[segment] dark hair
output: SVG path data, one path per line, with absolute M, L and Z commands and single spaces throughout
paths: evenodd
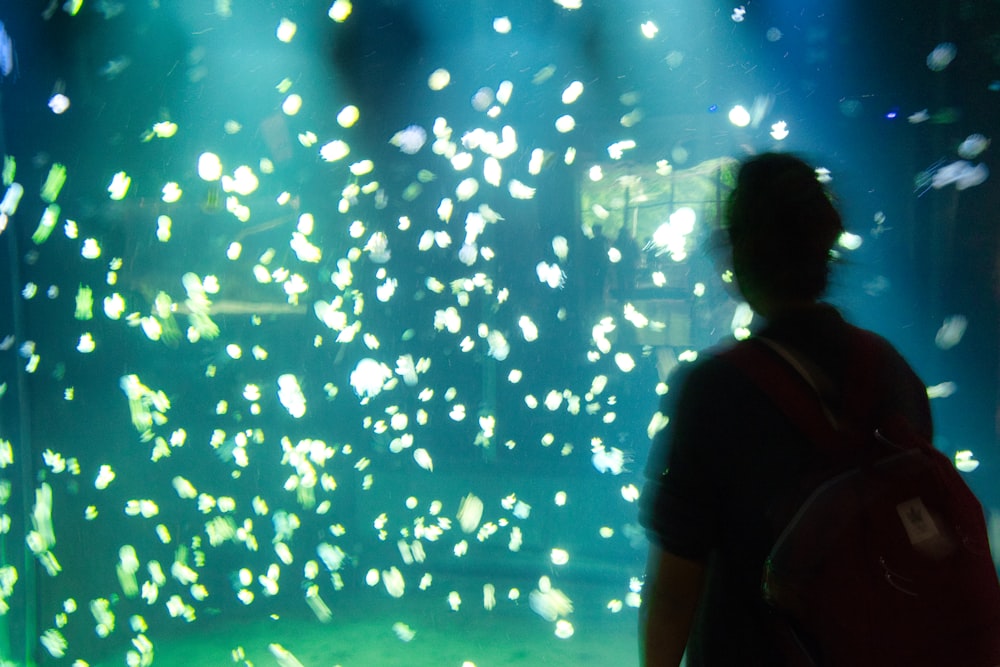
M 746 160 L 740 168 L 735 188 L 727 201 L 725 225 L 733 252 L 734 268 L 743 289 L 749 286 L 773 297 L 816 300 L 826 291 L 831 250 L 844 230 L 841 218 L 824 186 L 819 182 L 815 169 L 799 158 L 788 154 L 765 153 Z

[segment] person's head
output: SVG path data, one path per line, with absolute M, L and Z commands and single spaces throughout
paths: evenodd
M 734 273 L 741 292 L 753 309 L 766 316 L 783 306 L 814 302 L 822 296 L 827 287 L 831 250 L 844 230 L 840 216 L 812 167 L 797 157 L 785 154 L 766 153 L 746 160 L 740 168 L 735 187 L 727 203 L 725 225 L 731 247 Z

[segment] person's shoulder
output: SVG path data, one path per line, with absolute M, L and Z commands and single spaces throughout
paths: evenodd
M 925 385 L 915 370 L 891 342 L 877 333 L 858 328 L 866 349 L 865 356 L 861 363 L 869 366 L 869 373 L 874 369 L 876 388 L 876 400 L 880 403 L 876 409 L 883 418 L 897 416 L 905 420 L 919 433 L 928 439 L 933 438 L 933 424 L 929 402 Z
M 854 325 L 848 325 L 852 330 L 856 340 L 860 343 L 865 354 L 870 357 L 874 357 L 873 361 L 878 362 L 880 359 L 883 364 L 889 364 L 889 370 L 913 373 L 911 366 L 905 358 L 899 351 L 887 338 L 876 332 Z
M 923 423 L 929 423 L 926 387 L 918 374 L 897 348 L 887 339 L 878 333 L 865 329 L 854 327 L 861 342 L 860 351 L 860 360 L 856 357 L 852 364 L 856 367 L 864 368 L 864 372 L 874 376 L 880 392 L 894 395 L 893 401 L 906 406 L 904 410 L 911 418 Z
M 698 352 L 697 357 L 690 361 L 682 361 L 671 374 L 669 381 L 670 386 L 675 386 L 688 392 L 713 391 L 719 391 L 732 383 L 733 378 L 739 374 L 738 370 L 728 357 L 740 346 L 746 343 L 730 341 L 718 344 Z

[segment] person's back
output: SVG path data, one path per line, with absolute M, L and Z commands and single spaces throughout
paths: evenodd
M 814 442 L 798 428 L 755 382 L 722 355 L 708 354 L 673 378 L 664 408 L 671 422 L 658 436 L 651 453 L 641 519 L 651 535 L 651 553 L 643 599 L 645 665 L 677 665 L 686 643 L 689 665 L 783 664 L 772 630 L 772 616 L 760 593 L 763 562 L 774 540 L 773 514 L 802 492 L 801 483 L 820 455 Z M 846 372 L 851 366 L 857 337 L 864 334 L 843 320 L 837 311 L 819 301 L 827 285 L 829 252 L 843 230 L 840 218 L 811 167 L 791 156 L 766 154 L 744 163 L 726 213 L 734 272 L 742 294 L 754 311 L 766 319 L 766 326 L 756 333 L 792 353 L 814 381 L 825 403 L 836 413 L 858 386 L 848 386 Z M 879 361 L 863 382 L 870 383 L 865 395 L 875 397 L 874 413 L 902 415 L 923 437 L 931 438 L 931 418 L 924 386 L 899 354 L 884 339 L 876 338 Z

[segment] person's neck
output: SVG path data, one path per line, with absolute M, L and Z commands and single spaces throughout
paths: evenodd
M 823 307 L 823 302 L 817 300 L 803 299 L 765 299 L 754 307 L 756 313 L 766 320 L 780 319 L 784 316 L 795 313 L 807 311 Z

